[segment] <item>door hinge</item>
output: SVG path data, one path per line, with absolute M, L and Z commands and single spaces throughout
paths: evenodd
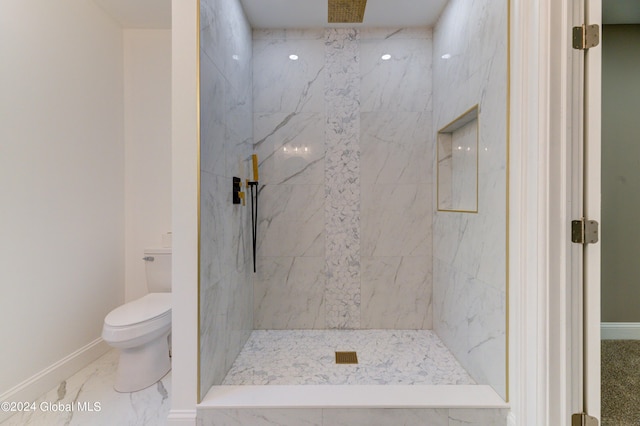
M 598 426 L 598 420 L 594 417 L 589 416 L 585 413 L 578 413 L 572 415 L 572 421 L 571 426 Z
M 600 36 L 599 26 L 595 24 L 593 25 L 584 25 L 576 27 L 573 27 L 573 48 L 580 50 L 586 50 L 593 47 L 598 46 L 600 39 L 599 34 Z
M 598 222 L 596 221 L 583 219 L 572 221 L 571 225 L 571 234 L 573 243 L 582 244 L 590 244 L 597 243 L 599 238 Z

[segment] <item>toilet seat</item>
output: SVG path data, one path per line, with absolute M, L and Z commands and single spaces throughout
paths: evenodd
M 104 320 L 105 324 L 114 327 L 120 327 L 129 326 L 141 323 L 169 313 L 171 309 L 171 293 L 149 293 L 143 297 L 118 307 L 109 313 Z
M 122 343 L 141 338 L 145 340 L 154 338 L 159 333 L 163 332 L 171 327 L 171 293 L 150 293 L 137 300 L 130 302 L 115 309 L 108 314 L 105 319 L 103 328 L 102 337 L 107 343 Z

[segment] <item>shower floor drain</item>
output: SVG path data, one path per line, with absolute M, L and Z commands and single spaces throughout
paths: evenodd
M 335 354 L 336 360 L 336 364 L 358 364 L 357 353 L 354 351 L 336 351 Z

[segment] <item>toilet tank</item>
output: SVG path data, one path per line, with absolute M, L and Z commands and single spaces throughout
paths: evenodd
M 171 248 L 147 248 L 144 253 L 144 257 L 148 290 L 150 293 L 167 292 L 171 292 Z

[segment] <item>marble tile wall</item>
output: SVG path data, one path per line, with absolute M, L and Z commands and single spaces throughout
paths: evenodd
M 362 221 L 361 225 L 362 271 L 362 328 L 428 329 L 432 327 L 432 293 L 431 242 L 433 163 L 435 148 L 432 127 L 432 31 L 428 29 L 393 29 L 385 30 L 367 29 L 361 31 L 361 139 Z M 392 56 L 386 61 L 381 59 L 384 53 Z
M 313 30 L 254 30 L 254 147 L 260 157 L 261 176 L 259 236 L 259 269 L 255 289 L 255 327 L 259 329 L 342 328 L 390 328 L 427 329 L 431 327 L 431 278 L 432 156 L 431 74 L 432 34 L 428 29 L 357 30 L 349 29 Z M 382 53 L 392 54 L 392 60 L 381 60 Z M 298 61 L 288 60 L 291 53 L 298 54 Z
M 302 329 L 325 328 L 325 306 L 324 293 L 326 285 L 325 262 L 325 187 L 324 183 L 325 163 L 325 116 L 324 95 L 325 73 L 324 30 L 313 30 L 254 30 L 253 35 L 253 48 L 254 148 L 260 159 L 260 197 L 258 231 L 258 260 L 257 279 L 255 283 L 254 326 L 260 329 Z M 298 54 L 298 61 L 288 59 L 291 54 Z
M 275 408 L 273 409 L 215 409 L 198 411 L 198 420 L 200 426 L 240 426 L 244 425 L 267 426 L 277 425 L 282 426 L 343 426 L 358 425 L 385 426 L 389 425 L 420 426 L 428 425 L 433 426 L 506 426 L 508 410 L 502 409 L 451 409 L 443 408 L 421 409 L 373 408 L 319 408 L 299 409 Z
M 238 0 L 201 0 L 200 60 L 201 134 L 201 177 L 200 324 L 201 394 L 205 393 L 212 385 L 220 384 L 253 329 L 253 296 L 250 209 L 232 204 L 231 194 L 232 177 L 241 175 L 242 170 L 248 170 L 248 159 L 252 151 L 252 136 L 253 102 L 251 88 L 253 71 L 251 29 Z
M 478 383 L 491 385 L 502 397 L 506 395 L 506 171 L 507 4 L 507 0 L 450 0 L 434 30 L 434 109 L 434 128 L 438 130 L 475 105 L 479 105 L 478 213 L 436 212 L 433 225 L 434 269 L 433 287 L 434 329 L 461 363 Z

